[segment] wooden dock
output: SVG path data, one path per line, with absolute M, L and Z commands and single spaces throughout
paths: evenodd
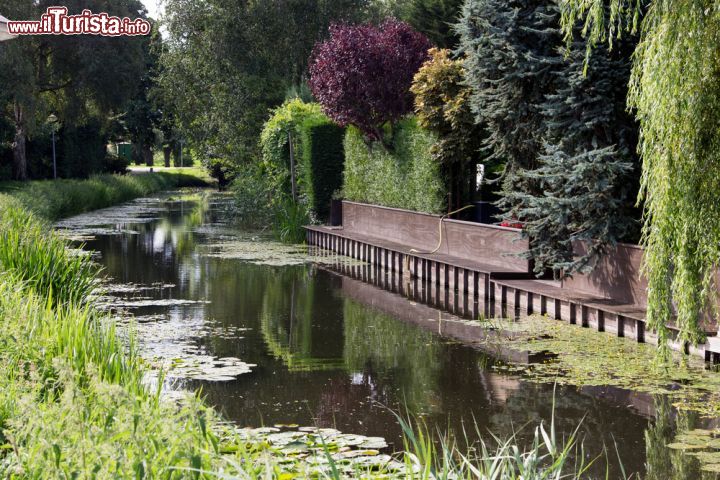
M 592 283 L 583 277 L 566 283 L 535 278 L 530 262 L 516 255 L 526 247 L 515 231 L 493 226 L 452 220 L 443 222 L 444 243 L 437 249 L 439 217 L 374 206 L 345 202 L 343 206 L 343 227 L 307 226 L 307 244 L 341 255 L 362 261 L 387 274 L 413 279 L 423 285 L 422 295 L 429 296 L 432 304 L 442 309 L 474 318 L 518 318 L 525 315 L 542 314 L 558 320 L 645 343 L 658 344 L 657 336 L 645 328 L 645 304 L 627 296 L 637 297 L 643 286 L 623 286 L 613 299 L 603 290 L 594 291 L 580 286 Z M 708 332 L 709 342 L 697 347 L 670 343 L 674 349 L 704 357 L 706 361 L 720 363 L 720 347 L 715 330 Z M 618 283 L 635 281 L 618 275 Z M 678 332 L 670 325 L 673 339 Z M 626 268 L 637 269 L 633 264 Z

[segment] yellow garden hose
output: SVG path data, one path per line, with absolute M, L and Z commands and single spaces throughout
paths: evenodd
M 428 255 L 433 254 L 439 251 L 442 245 L 443 239 L 442 226 L 445 219 L 450 216 L 471 208 L 475 208 L 475 205 L 469 205 L 454 211 L 448 213 L 442 216 L 439 221 L 439 241 L 437 246 L 434 250 L 426 252 L 413 249 L 410 250 L 409 253 Z

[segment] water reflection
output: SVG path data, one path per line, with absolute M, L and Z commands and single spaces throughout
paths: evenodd
M 281 360 L 290 372 L 339 369 L 344 365 L 342 340 L 344 331 L 342 318 L 331 318 L 326 321 L 322 317 L 330 311 L 332 316 L 341 309 L 342 299 L 335 295 L 329 295 L 320 289 L 314 278 L 315 272 L 313 268 L 306 267 L 297 269 L 283 269 L 269 280 L 263 296 L 260 318 L 261 331 L 269 351 L 275 358 Z M 329 342 L 325 339 L 334 339 Z
M 476 315 L 487 308 L 476 299 L 459 297 L 415 284 L 404 284 L 397 277 L 358 266 L 346 267 L 378 288 L 314 265 L 270 266 L 205 254 L 203 247 L 238 234 L 229 222 L 221 196 L 152 201 L 155 220 L 148 222 L 113 222 L 118 235 L 101 234 L 87 246 L 102 253 L 101 261 L 115 282 L 149 285 L 157 282 L 174 286 L 132 294 L 157 299 L 184 299 L 208 302 L 187 305 L 149 306 L 134 310 L 135 315 L 153 315 L 187 333 L 194 347 L 216 357 L 235 357 L 257 366 L 232 382 L 188 382 L 189 388 L 200 388 L 209 401 L 229 418 L 247 426 L 286 424 L 317 425 L 370 436 L 382 436 L 400 448 L 400 429 L 391 410 L 407 409 L 436 429 L 466 432 L 470 441 L 489 430 L 503 438 L 521 430 L 519 440 L 530 444 L 534 431 L 522 427 L 550 420 L 555 403 L 558 435 L 568 437 L 580 422 L 588 460 L 608 450 L 610 478 L 621 478 L 621 469 L 614 453 L 616 443 L 625 469 L 653 479 L 699 478 L 698 466 L 683 455 L 665 448 L 678 428 L 695 428 L 690 416 L 677 417 L 668 403 L 655 398 L 656 421 L 629 406 L 629 398 L 611 389 L 579 389 L 524 383 L 519 378 L 495 372 L 492 368 L 499 358 L 512 359 L 501 346 L 489 353 L 464 344 L 466 336 L 475 335 L 474 326 L 458 321 L 459 317 Z M 604 479 L 606 464 L 596 464 L 595 475 Z M 455 311 L 455 315 L 436 309 L 432 305 Z

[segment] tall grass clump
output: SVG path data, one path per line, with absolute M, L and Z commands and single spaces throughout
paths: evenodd
M 0 196 L 0 357 L 0 478 L 200 478 L 199 470 L 222 471 L 223 463 L 220 456 L 213 412 L 192 398 L 181 404 L 161 402 L 158 391 L 149 391 L 143 383 L 144 367 L 136 352 L 131 334 L 128 342 L 117 334 L 111 320 L 93 308 L 90 294 L 94 286 L 94 269 L 87 257 L 79 257 L 65 250 L 65 243 L 15 199 Z
M 274 228 L 275 237 L 281 242 L 291 244 L 299 244 L 304 243 L 306 236 L 304 227 L 311 223 L 307 205 L 301 201 L 294 201 L 290 198 L 285 198 L 276 206 L 273 226 Z
M 49 233 L 50 227 L 41 219 L 27 211 L 18 200 L 0 194 L 0 271 L 12 274 L 29 288 L 37 292 L 42 292 L 54 304 L 84 304 L 94 289 L 96 282 L 96 269 L 89 258 L 84 255 L 74 254 L 67 250 L 65 241 Z
M 480 440 L 464 451 L 460 449 L 454 439 L 443 435 L 437 443 L 425 424 L 396 414 L 397 419 L 403 431 L 404 443 L 403 457 L 406 471 L 411 472 L 411 478 L 432 479 L 523 480 L 576 479 L 587 478 L 591 468 L 600 457 L 587 462 L 582 443 L 578 441 L 580 425 L 565 440 L 557 437 L 554 414 L 548 427 L 542 422 L 535 428 L 532 444 L 524 449 L 518 446 L 518 431 L 505 440 L 491 434 L 489 441 L 476 424 L 474 433 Z M 609 480 L 609 472 L 604 477 Z M 623 479 L 627 478 L 623 470 Z
M 22 204 L 44 219 L 53 221 L 65 217 L 107 207 L 164 190 L 183 187 L 202 187 L 208 185 L 206 181 L 198 175 L 178 172 L 160 172 L 134 175 L 97 175 L 84 180 L 68 179 L 37 181 L 22 185 L 8 193 L 19 200 Z

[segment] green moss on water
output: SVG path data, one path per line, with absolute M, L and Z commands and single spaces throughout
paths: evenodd
M 508 326 L 514 333 L 506 339 L 507 346 L 536 353 L 549 353 L 555 357 L 542 363 L 527 365 L 500 365 L 493 367 L 500 371 L 519 374 L 529 381 L 584 387 L 591 386 L 612 386 L 645 393 L 667 395 L 678 410 L 688 410 L 700 412 L 704 417 L 720 417 L 720 374 L 706 368 L 705 363 L 699 360 L 675 354 L 668 363 L 660 363 L 657 359 L 657 349 L 651 345 L 637 343 L 610 335 L 599 334 L 594 330 L 551 320 L 545 317 L 532 317 L 518 322 L 495 322 L 504 332 Z
M 514 364 L 494 365 L 494 369 L 504 373 L 515 374 L 530 382 L 551 383 L 581 387 L 610 386 L 654 395 L 657 403 L 666 404 L 682 417 L 690 415 L 711 419 L 720 417 L 720 373 L 708 368 L 702 360 L 674 353 L 667 363 L 658 362 L 656 347 L 609 335 L 601 334 L 591 329 L 552 320 L 546 317 L 533 316 L 520 321 L 494 320 L 487 322 L 488 327 L 506 332 L 505 346 L 535 353 L 546 353 L 550 359 L 541 363 L 522 365 Z M 663 443 L 662 447 L 698 459 L 704 472 L 720 472 L 720 430 L 692 429 L 678 420 L 678 433 L 672 441 Z M 685 465 L 676 459 L 672 465 Z M 664 416 L 658 411 L 658 417 Z

